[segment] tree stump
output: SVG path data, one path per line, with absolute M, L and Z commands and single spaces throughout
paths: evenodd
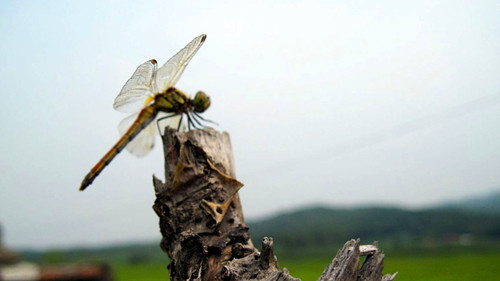
M 171 281 L 184 280 L 301 280 L 291 276 L 286 269 L 280 270 L 277 259 L 274 255 L 272 238 L 264 237 L 262 244 L 262 251 L 258 251 L 251 242 L 249 230 L 245 223 L 238 192 L 243 185 L 235 178 L 234 163 L 229 135 L 225 133 L 220 133 L 212 129 L 194 130 L 184 133 L 167 128 L 163 137 L 165 160 L 165 184 L 153 176 L 153 181 L 157 198 L 153 207 L 160 220 L 159 224 L 162 237 L 161 247 L 168 255 L 170 259 L 169 268 Z M 382 276 L 384 254 L 378 250 L 377 244 L 369 246 L 360 246 L 359 240 L 352 240 L 347 242 L 317 280 L 393 280 L 395 275 Z M 368 255 L 365 261 L 360 268 L 360 255 Z

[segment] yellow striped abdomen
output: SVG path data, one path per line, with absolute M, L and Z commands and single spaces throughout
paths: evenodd
M 82 191 L 93 182 L 93 181 L 109 163 L 113 160 L 115 156 L 123 150 L 129 142 L 133 140 L 147 125 L 153 121 L 156 116 L 158 112 L 157 106 L 153 103 L 152 105 L 145 107 L 139 114 L 137 118 L 127 131 L 118 141 L 101 159 L 91 170 L 85 177 L 80 186 L 80 191 Z

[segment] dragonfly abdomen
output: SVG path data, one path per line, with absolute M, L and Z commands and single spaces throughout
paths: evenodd
M 109 163 L 113 160 L 115 156 L 123 150 L 129 142 L 133 140 L 147 125 L 152 122 L 158 113 L 157 105 L 153 104 L 146 107 L 140 112 L 138 116 L 134 122 L 127 131 L 119 140 L 101 159 L 91 170 L 85 177 L 81 184 L 80 189 L 82 191 L 93 182 L 93 181 Z

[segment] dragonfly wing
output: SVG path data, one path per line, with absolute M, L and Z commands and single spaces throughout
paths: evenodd
M 173 86 L 177 82 L 184 70 L 187 65 L 191 59 L 201 46 L 206 39 L 206 35 L 203 34 L 195 38 L 182 49 L 177 53 L 162 66 L 158 69 L 156 79 L 156 83 L 160 92 L 162 92 Z
M 176 115 L 172 116 L 172 114 L 165 113 L 163 112 L 159 112 L 157 118 L 158 125 L 160 132 L 161 135 L 164 135 L 165 131 L 165 128 L 168 127 L 172 128 L 176 130 L 177 130 L 178 127 L 179 131 L 183 132 L 185 131 L 185 127 L 184 122 L 181 123 L 179 127 L 179 123 L 181 122 L 181 114 Z
M 154 92 L 154 83 L 157 63 L 156 60 L 150 60 L 140 65 L 129 80 L 125 84 L 118 95 L 115 99 L 113 107 L 117 110 L 128 113 L 135 112 L 144 107 L 147 99 L 153 96 Z
M 150 124 L 140 131 L 138 135 L 131 141 L 125 147 L 129 152 L 135 156 L 140 157 L 145 156 L 154 147 L 155 137 L 155 132 L 154 123 L 156 122 L 151 122 Z M 123 119 L 119 124 L 119 129 L 120 135 L 124 135 L 134 122 L 139 114 L 133 114 Z

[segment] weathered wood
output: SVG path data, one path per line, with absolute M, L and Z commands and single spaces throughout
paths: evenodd
M 278 280 L 285 281 L 300 280 L 291 276 L 286 269 L 281 270 L 274 254 L 272 238 L 264 237 L 260 253 L 250 241 L 249 230 L 245 223 L 238 192 L 243 185 L 235 177 L 233 156 L 228 133 L 220 133 L 211 129 L 190 131 L 183 133 L 167 129 L 163 137 L 165 158 L 165 183 L 154 177 L 154 185 L 157 198 L 153 207 L 160 219 L 160 230 L 163 237 L 160 245 L 170 258 L 169 270 L 171 280 Z M 383 255 L 378 249 L 377 245 L 362 246 L 360 251 L 359 240 L 351 240 L 344 246 L 318 280 L 391 280 L 396 276 L 387 276 L 382 279 Z M 367 255 L 364 265 L 359 267 L 360 255 Z

